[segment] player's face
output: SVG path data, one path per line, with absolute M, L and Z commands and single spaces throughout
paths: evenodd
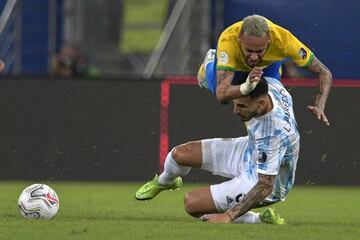
M 234 107 L 233 112 L 239 116 L 244 122 L 248 121 L 259 114 L 258 113 L 257 109 L 258 109 L 257 103 L 256 101 L 252 101 L 249 96 L 243 96 L 245 97 L 240 97 L 238 98 L 233 100 Z
M 251 67 L 255 67 L 256 66 L 260 63 L 262 59 L 265 54 L 270 42 L 270 40 L 269 36 L 257 37 L 253 37 L 245 35 L 240 35 L 239 37 L 239 41 L 241 48 L 242 51 L 245 57 L 247 65 Z

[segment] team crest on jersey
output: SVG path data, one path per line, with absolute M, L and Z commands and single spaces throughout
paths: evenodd
M 222 51 L 221 53 L 220 51 L 218 62 L 219 60 L 219 63 L 223 64 L 227 64 L 229 60 L 229 56 L 226 52 Z
M 298 53 L 302 59 L 305 59 L 307 57 L 307 53 L 305 49 L 304 48 L 300 48 L 300 49 Z
M 258 163 L 265 163 L 267 159 L 267 156 L 265 152 L 262 152 L 261 156 L 259 156 Z

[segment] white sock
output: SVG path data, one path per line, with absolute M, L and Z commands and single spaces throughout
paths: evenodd
M 260 218 L 260 213 L 256 213 L 251 211 L 248 211 L 248 212 L 241 216 L 233 220 L 234 223 L 247 224 L 258 224 L 262 223 L 261 219 Z
M 191 167 L 184 166 L 177 164 L 173 158 L 172 159 L 172 154 L 173 150 L 169 152 L 166 158 L 164 165 L 164 169 L 163 173 L 160 174 L 159 179 L 159 183 L 162 185 L 167 185 L 172 183 L 176 177 L 181 176 L 186 176 L 189 172 L 191 169 Z

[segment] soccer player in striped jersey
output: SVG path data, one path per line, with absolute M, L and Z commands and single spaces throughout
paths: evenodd
M 258 207 L 266 206 L 280 201 L 284 201 L 294 182 L 296 166 L 299 150 L 299 135 L 292 107 L 293 107 L 291 96 L 280 82 L 274 78 L 262 77 L 255 82 L 250 82 L 249 77 L 240 86 L 246 93 L 233 100 L 234 106 L 234 113 L 238 114 L 247 127 L 248 136 L 231 139 L 216 138 L 190 142 L 177 146 L 170 151 L 166 159 L 163 173 L 141 187 L 135 195 L 138 200 L 152 199 L 163 190 L 179 188 L 182 184 L 182 177 L 186 176 L 192 167 L 198 168 L 232 179 L 225 182 L 193 190 L 185 195 L 184 203 L 186 211 L 194 217 L 199 217 L 203 220 L 212 222 L 261 223 L 283 224 L 284 220 L 271 208 L 261 213 L 255 213 L 249 210 Z
M 316 94 L 314 105 L 307 107 L 319 120 L 324 122 L 325 126 L 330 124 L 324 112 L 327 99 L 331 86 L 332 80 L 332 76 L 329 70 L 311 51 L 307 46 L 300 41 L 289 31 L 273 23 L 269 20 L 262 16 L 256 15 L 251 15 L 236 23 L 230 26 L 222 32 L 218 41 L 217 49 L 210 49 L 206 55 L 204 63 L 202 64 L 198 73 L 198 82 L 201 87 L 207 89 L 216 94 L 217 99 L 221 102 L 227 102 L 232 100 L 243 94 L 237 85 L 243 82 L 250 73 L 251 77 L 251 81 L 262 76 L 275 78 L 280 81 L 282 70 L 282 65 L 284 61 L 291 60 L 298 66 L 306 69 L 317 76 L 318 80 L 318 88 Z

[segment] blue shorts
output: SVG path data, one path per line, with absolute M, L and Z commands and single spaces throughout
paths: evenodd
M 216 68 L 217 58 L 215 58 L 215 62 L 209 62 L 207 65 L 205 70 L 208 89 L 214 93 L 215 95 L 217 82 L 216 75 Z M 279 80 L 280 82 L 281 74 L 281 68 L 284 61 L 277 61 L 263 69 L 264 74 L 262 75 L 265 77 L 271 77 Z M 236 71 L 234 77 L 232 81 L 232 85 L 238 85 L 246 81 L 247 75 L 248 77 L 249 72 L 240 71 Z

